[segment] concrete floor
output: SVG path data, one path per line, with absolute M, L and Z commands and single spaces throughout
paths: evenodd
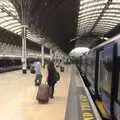
M 39 104 L 36 100 L 37 87 L 34 86 L 34 75 L 28 72 L 27 75 L 24 75 L 20 72 L 22 71 L 17 71 L 0 74 L 0 120 L 64 120 L 64 116 L 65 114 L 67 97 L 71 70 L 67 67 L 65 67 L 65 72 L 60 74 L 61 76 L 61 77 L 60 81 L 56 84 L 55 91 L 55 99 L 50 100 L 48 104 Z M 43 78 L 43 82 L 45 82 L 47 73 L 46 69 L 44 70 L 42 70 Z

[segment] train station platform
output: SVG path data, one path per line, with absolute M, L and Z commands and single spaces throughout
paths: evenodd
M 71 65 L 67 66 L 66 64 L 64 72 L 60 72 L 60 71 L 58 67 L 57 69 L 60 73 L 60 81 L 56 84 L 55 88 L 55 92 L 54 99 L 50 99 L 48 104 L 44 104 L 40 103 L 36 100 L 36 96 L 38 88 L 39 87 L 35 87 L 34 83 L 34 79 L 35 75 L 30 73 L 29 69 L 26 74 L 22 74 L 22 71 L 20 70 L 12 72 L 8 72 L 0 74 L 0 120 L 101 120 L 101 119 L 88 91 L 84 84 L 84 83 L 80 75 L 78 70 L 75 65 Z M 42 77 L 42 83 L 46 83 L 45 82 L 47 78 L 47 69 L 46 68 L 42 70 L 43 79 Z
M 60 77 L 61 75 L 60 81 L 56 84 L 55 91 L 55 98 L 50 100 L 48 104 L 39 104 L 36 99 L 37 89 L 34 84 L 34 74 L 32 74 L 28 71 L 26 75 L 22 74 L 22 72 L 21 70 L 10 72 L 8 72 L 0 74 L 0 120 L 64 120 L 65 113 L 66 107 L 67 98 L 69 83 L 70 77 L 71 67 L 66 66 L 65 68 L 65 72 L 60 73 Z M 47 71 L 48 70 L 44 69 L 42 71 L 43 78 L 43 82 L 45 82 L 47 75 Z

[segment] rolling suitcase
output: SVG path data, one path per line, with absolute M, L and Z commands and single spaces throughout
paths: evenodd
M 46 84 L 41 84 L 38 89 L 38 90 L 36 98 L 38 101 L 38 102 L 42 103 L 40 102 L 44 103 L 47 103 L 49 100 L 49 86 Z
M 30 66 L 30 72 L 33 74 L 35 74 L 35 71 L 34 66 Z
M 64 67 L 61 66 L 60 69 L 61 72 L 64 72 Z
M 42 75 L 40 74 L 39 73 L 36 77 L 35 82 L 35 86 L 39 86 L 41 83 L 42 79 Z

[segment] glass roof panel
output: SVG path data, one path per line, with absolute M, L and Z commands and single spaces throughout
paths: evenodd
M 9 15 L 6 13 L 0 12 L 0 19 L 7 16 Z
M 114 2 L 117 3 L 119 2 L 120 4 L 120 0 L 112 0 L 113 2 L 114 4 Z
M 93 30 L 97 32 L 105 30 L 107 32 L 109 32 L 113 27 L 102 26 L 98 27 L 97 27 Z
M 4 20 L 4 19 L 0 19 L 0 23 L 5 21 Z M 1 25 L 0 24 L 0 26 L 1 26 Z
M 0 0 L 0 27 L 4 27 L 3 28 L 8 30 L 16 34 L 21 35 L 22 31 L 22 25 L 19 21 L 19 17 L 17 12 L 15 8 L 12 3 L 11 4 L 9 0 Z M 27 37 L 29 37 L 29 39 L 38 43 L 40 41 L 37 39 L 32 39 L 36 36 L 32 36 L 31 33 L 30 31 L 29 33 L 29 30 L 27 30 L 28 32 Z
M 94 19 L 98 18 L 99 14 L 93 14 L 93 15 L 81 17 L 77 19 L 82 20 L 89 19 L 90 21 L 91 17 L 93 19 L 94 17 Z
M 105 29 L 98 28 L 100 29 L 97 29 L 94 31 L 100 34 L 104 34 L 103 35 L 109 32 L 111 29 L 103 28 Z
M 19 30 L 14 31 L 15 33 L 22 32 L 21 29 L 17 29 Z
M 104 16 L 109 16 L 117 18 L 120 18 L 120 14 L 112 13 L 106 12 L 108 13 L 104 13 Z
M 118 14 L 120 11 L 120 9 L 112 8 L 111 9 L 107 9 L 106 12 L 107 13 L 114 13 Z
M 99 11 L 103 9 L 104 8 L 104 4 L 103 6 L 99 6 L 93 7 L 91 9 L 91 7 L 87 9 L 81 10 L 80 10 L 79 14 L 84 14 L 90 11 L 99 10 Z
M 14 23 L 16 24 L 10 24 L 12 25 L 5 27 L 7 28 L 4 28 L 9 30 L 14 27 L 19 26 L 20 26 L 20 23 Z
M 18 16 L 18 14 L 15 8 L 12 3 L 11 3 L 7 0 L 1 0 L 0 3 L 1 8 L 2 7 L 13 14 L 13 15 Z
M 5 21 L 11 20 L 14 20 L 14 18 L 12 17 L 7 16 L 5 17 L 4 18 Z
M 100 22 L 97 26 L 97 27 L 101 26 L 99 27 L 108 27 L 113 28 L 117 25 L 107 24 L 100 24 Z
M 80 10 L 87 9 L 91 7 L 91 8 L 94 7 L 101 6 L 105 5 L 105 2 L 101 1 L 93 1 L 95 2 L 88 3 L 80 6 Z
M 78 28 L 77 28 L 79 32 L 83 33 L 84 34 L 83 32 L 89 32 L 93 27 L 95 23 L 98 19 L 100 15 L 108 0 L 98 0 L 100 1 L 96 0 L 81 0 L 80 3 L 79 13 L 78 22 Z
M 81 0 L 80 3 L 82 5 L 89 3 L 92 3 L 96 0 Z M 98 0 L 103 2 L 107 0 Z
M 88 19 L 80 20 L 78 18 L 78 22 L 81 23 L 87 21 L 91 21 L 95 22 L 97 18 L 98 17 L 93 18 L 93 16 L 91 19 L 87 18 Z
M 100 21 L 98 25 L 107 25 L 116 26 L 117 24 L 118 23 L 110 22 L 106 21 L 105 23 L 105 21 L 101 21 L 101 23 Z
M 101 20 L 100 22 L 105 23 L 105 24 L 109 22 L 109 23 L 118 24 L 119 22 L 119 21 L 108 19 L 103 19 L 105 20 Z
M 87 25 L 91 26 L 90 25 L 92 26 L 94 24 L 93 21 L 86 21 L 88 22 L 84 22 L 80 24 L 78 24 L 78 27 L 84 26 L 85 25 L 86 26 Z
M 15 27 L 10 30 L 12 31 L 19 29 L 23 29 L 22 28 L 21 24 L 20 26 Z
M 94 11 L 90 11 L 85 14 L 82 14 L 77 17 L 80 17 L 81 18 L 85 16 L 89 16 L 95 14 L 100 14 L 101 10 L 98 10 Z
M 21 35 L 21 31 L 20 31 L 16 34 Z
M 120 24 L 120 0 L 112 0 L 110 4 L 107 3 L 110 1 L 106 0 L 80 0 L 80 4 L 78 20 L 78 26 L 77 31 L 78 29 L 78 34 L 86 34 L 83 32 L 90 32 L 92 30 L 92 32 L 102 34 L 100 33 L 104 34 L 114 28 L 118 25 Z M 89 29 L 90 31 L 88 31 Z
M 18 21 L 13 19 L 14 20 L 11 20 L 7 22 L 2 23 L 1 26 L 3 27 L 7 27 L 5 26 L 11 25 L 17 23 L 18 23 Z
M 119 8 L 120 4 L 112 4 L 108 7 L 111 8 Z

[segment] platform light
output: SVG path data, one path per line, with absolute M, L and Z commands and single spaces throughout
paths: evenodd
M 73 58 L 74 59 L 78 59 L 79 57 L 80 56 L 84 53 L 89 51 L 90 49 L 86 47 L 79 47 L 72 49 L 70 53 L 69 52 L 69 56 Z
M 76 37 L 70 40 L 70 42 L 76 41 L 76 40 L 80 38 L 81 37 L 77 36 Z
M 107 41 L 110 39 L 107 37 L 100 37 L 100 39 L 103 39 Z

